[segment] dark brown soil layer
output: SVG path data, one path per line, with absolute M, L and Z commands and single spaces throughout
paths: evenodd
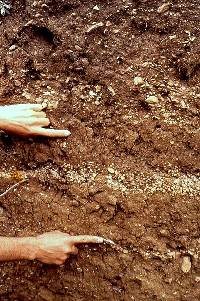
M 200 301 L 200 267 L 199 263 L 200 241 L 200 74 L 200 0 L 175 0 L 161 7 L 163 1 L 137 0 L 63 0 L 57 1 L 47 0 L 33 1 L 13 1 L 10 14 L 0 17 L 0 95 L 1 105 L 10 103 L 47 102 L 52 126 L 59 128 L 68 128 L 72 134 L 69 138 L 52 140 L 40 138 L 26 140 L 1 134 L 0 141 L 0 179 L 0 193 L 16 182 L 27 176 L 27 181 L 5 197 L 0 199 L 0 234 L 10 236 L 33 235 L 55 229 L 75 234 L 89 234 L 100 235 L 115 241 L 122 248 L 115 250 L 108 246 L 81 246 L 79 256 L 71 259 L 62 267 L 44 265 L 38 262 L 0 263 L 0 300 L 34 301 L 95 301 L 123 301 Z M 153 105 L 148 103 L 148 96 L 155 96 Z

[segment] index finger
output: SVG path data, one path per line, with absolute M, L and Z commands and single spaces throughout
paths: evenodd
M 76 236 L 70 236 L 66 238 L 73 244 L 79 244 L 96 243 L 102 243 L 104 242 L 104 238 L 98 236 L 84 235 L 80 235 Z
M 66 130 L 59 130 L 46 128 L 38 127 L 34 127 L 32 130 L 32 135 L 37 135 L 49 137 L 66 137 L 70 135 L 71 134 L 70 131 Z

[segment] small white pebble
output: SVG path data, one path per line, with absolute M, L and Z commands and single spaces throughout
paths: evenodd
M 57 109 L 59 102 L 58 101 L 50 100 L 52 101 L 47 101 L 47 105 L 48 109 L 53 110 L 53 109 Z
M 93 97 L 98 95 L 93 91 L 91 89 L 89 92 L 89 96 Z
M 101 86 L 99 85 L 98 84 L 95 88 L 95 89 L 97 93 L 101 91 Z
M 106 22 L 106 27 L 108 27 L 112 25 L 113 24 L 109 21 Z
M 108 167 L 108 169 L 107 169 L 109 173 L 114 174 L 115 172 L 115 171 L 112 167 Z
M 144 81 L 142 77 L 135 77 L 133 81 L 135 85 L 140 85 L 144 84 Z
M 189 256 L 184 256 L 182 262 L 181 269 L 183 272 L 184 273 L 188 273 L 190 271 L 191 267 L 191 261 Z
M 153 105 L 158 103 L 159 101 L 157 97 L 152 95 L 150 96 L 145 100 L 149 105 Z
M 33 98 L 32 97 L 31 94 L 25 91 L 22 93 L 22 96 L 29 100 Z
M 108 86 L 108 90 L 111 92 L 112 96 L 116 96 L 114 95 L 116 94 L 113 88 L 111 87 L 113 86 Z
M 200 276 L 195 276 L 195 280 L 196 282 L 200 282 Z
M 123 253 L 126 254 L 130 253 L 129 252 L 128 250 L 124 249 L 123 248 Z
M 170 40 L 176 39 L 177 36 L 176 35 L 172 35 L 170 36 L 169 37 Z
M 9 48 L 10 51 L 12 51 L 16 49 L 17 47 L 17 45 L 11 45 Z
M 99 11 L 101 9 L 97 6 L 99 5 L 97 5 L 93 7 L 93 10 Z

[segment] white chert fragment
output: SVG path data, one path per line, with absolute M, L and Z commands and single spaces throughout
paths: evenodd
M 189 273 L 189 272 L 191 268 L 191 261 L 189 256 L 184 256 L 182 262 L 181 269 L 183 272 L 184 273 Z
M 135 85 L 140 85 L 144 84 L 144 81 L 142 77 L 136 76 L 138 77 L 135 77 L 133 81 Z
M 145 100 L 147 104 L 152 105 L 158 104 L 159 101 L 157 97 L 152 95 L 146 98 L 148 99 Z
M 97 5 L 93 7 L 93 10 L 98 11 L 100 10 L 99 6 Z

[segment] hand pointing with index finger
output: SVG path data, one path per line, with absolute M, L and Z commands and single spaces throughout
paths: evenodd
M 40 104 L 18 104 L 16 105 L 12 105 L 4 106 L 0 107 L 0 129 L 4 130 L 4 131 L 23 136 L 36 136 L 59 137 L 65 137 L 70 135 L 70 132 L 67 130 L 58 130 L 46 128 L 50 123 L 49 119 L 47 118 L 46 113 L 42 110 L 47 106 Z
M 31 239 L 32 251 L 30 255 L 30 259 L 37 259 L 43 263 L 52 264 L 56 264 L 60 265 L 64 263 L 66 259 L 68 259 L 71 253 L 77 255 L 78 251 L 76 247 L 77 244 L 88 243 L 103 243 L 104 239 L 100 237 L 96 236 L 85 235 L 75 236 L 71 236 L 67 234 L 57 231 L 53 231 L 55 232 L 50 232 L 43 234 Z

